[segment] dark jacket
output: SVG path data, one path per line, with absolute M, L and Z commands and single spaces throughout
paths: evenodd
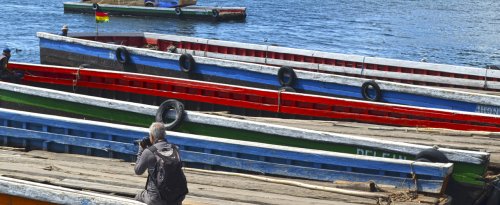
M 2 54 L 0 57 L 0 76 L 2 76 L 6 74 L 7 74 L 8 71 L 5 69 L 7 69 L 7 65 L 9 61 L 9 57 L 6 56 Z
M 148 174 L 152 174 L 156 165 L 157 160 L 154 154 L 148 149 L 144 149 L 140 146 L 138 153 L 137 159 L 135 167 L 135 174 L 142 175 L 147 169 Z M 145 189 L 148 195 L 144 197 L 144 202 L 148 203 L 148 205 L 157 204 L 168 204 L 162 200 L 157 189 L 152 180 L 148 178 L 147 183 Z M 164 141 L 159 142 L 152 145 L 156 147 L 160 150 L 168 145 L 168 142 Z

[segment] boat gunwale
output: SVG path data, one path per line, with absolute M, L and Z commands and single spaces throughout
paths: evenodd
M 176 8 L 155 7 L 137 6 L 120 5 L 110 4 L 99 4 L 100 7 L 104 8 L 108 7 L 109 8 L 126 8 L 142 10 L 151 10 L 170 11 L 175 11 Z M 189 6 L 180 8 L 184 11 L 194 11 L 192 12 L 201 11 L 199 10 L 204 11 L 208 12 L 208 11 L 212 12 L 212 9 L 224 9 L 239 10 L 246 11 L 246 7 L 223 7 L 197 6 Z M 76 2 L 65 2 L 62 4 L 67 5 L 75 5 L 88 7 L 92 7 L 92 4 L 88 3 Z

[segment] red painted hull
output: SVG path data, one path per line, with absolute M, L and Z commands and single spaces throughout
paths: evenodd
M 24 81 L 68 86 L 89 88 L 177 99 L 265 111 L 297 115 L 317 117 L 377 124 L 414 127 L 444 128 L 457 130 L 500 131 L 500 117 L 489 115 L 482 115 L 464 112 L 457 112 L 433 109 L 351 100 L 329 97 L 251 88 L 173 78 L 127 73 L 88 69 L 81 69 L 66 67 L 26 64 L 11 63 L 8 68 L 26 71 Z

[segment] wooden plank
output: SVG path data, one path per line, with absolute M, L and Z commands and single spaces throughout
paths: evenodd
M 370 204 L 374 201 L 371 200 L 325 192 L 310 190 L 307 189 L 257 181 L 249 179 L 238 177 L 225 176 L 216 174 L 200 174 L 190 171 L 186 171 L 190 193 L 183 204 L 191 205 L 208 204 L 212 205 L 225 204 L 281 204 L 279 205 L 292 204 L 294 201 L 303 204 L 330 204 L 334 201 L 344 201 L 340 204 Z M 15 175 L 12 177 L 24 177 L 25 181 L 29 179 L 45 183 L 56 183 L 62 179 L 74 179 L 98 186 L 99 184 L 106 185 L 119 183 L 123 184 L 116 186 L 135 187 L 139 190 L 144 187 L 146 180 L 144 176 L 133 176 L 133 168 L 129 163 L 112 160 L 105 162 L 106 159 L 68 154 L 63 154 L 51 153 L 40 151 L 35 151 L 32 153 L 21 153 L 22 159 L 16 160 L 15 166 L 5 166 L 0 163 L 0 167 L 10 170 L 0 170 L 0 174 Z M 41 168 L 47 165 L 53 165 L 63 168 L 59 170 L 47 171 L 33 165 L 40 165 Z M 309 183 L 316 183 L 324 186 L 332 184 L 328 183 L 322 183 L 309 181 Z M 51 177 L 42 177 L 49 173 L 53 173 Z M 103 193 L 113 193 L 113 190 L 107 190 Z M 132 196 L 136 193 L 131 193 L 126 196 Z M 76 169 L 66 169 L 70 166 Z M 81 160 L 82 157 L 87 160 Z M 89 185 L 85 188 L 91 188 Z M 15 152 L 11 154 L 19 154 Z M 83 189 L 83 186 L 78 189 Z
M 16 128 L 11 128 L 3 127 L 0 131 L 0 135 L 24 139 L 40 139 L 67 145 L 71 145 L 83 147 L 88 147 L 107 151 L 111 150 L 112 151 L 124 153 L 128 154 L 132 154 L 136 153 L 137 149 L 135 145 L 129 143 L 113 142 L 105 140 L 94 139 L 90 139 L 85 137 L 80 137 L 65 135 L 50 133 L 46 133 L 35 131 L 24 130 Z
M 91 204 L 114 205 L 138 205 L 143 203 L 126 199 L 93 193 L 73 190 L 49 185 L 44 185 L 31 182 L 13 179 L 4 177 L 0 177 L 0 193 L 33 199 L 48 202 L 62 204 Z

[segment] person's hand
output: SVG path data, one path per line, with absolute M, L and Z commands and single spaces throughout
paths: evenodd
M 152 145 L 151 141 L 150 141 L 149 137 L 146 137 L 142 139 L 139 143 L 140 146 L 144 149 Z

